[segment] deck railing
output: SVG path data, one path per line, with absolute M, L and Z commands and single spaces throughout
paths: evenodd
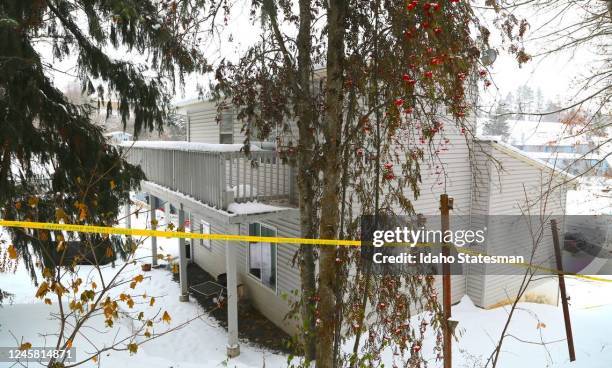
M 224 209 L 232 202 L 267 201 L 275 199 L 293 201 L 295 190 L 295 182 L 292 168 L 281 160 L 274 151 L 251 151 L 249 158 L 241 152 L 211 152 L 200 150 L 177 149 L 154 147 L 123 146 L 124 153 L 131 164 L 140 165 L 148 180 L 172 190 L 188 195 L 202 202 L 217 208 Z

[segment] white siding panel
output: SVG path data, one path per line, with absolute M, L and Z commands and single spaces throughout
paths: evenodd
M 563 231 L 563 217 L 566 196 L 565 187 L 557 185 L 560 179 L 554 178 L 555 182 L 551 185 L 550 170 L 513 156 L 507 152 L 494 148 L 492 152 L 495 159 L 501 163 L 503 171 L 491 180 L 490 203 L 496 204 L 489 209 L 492 216 L 489 221 L 486 250 L 487 254 L 508 254 L 504 249 L 513 249 L 513 253 L 524 255 L 527 262 L 534 247 L 534 238 L 542 235 L 536 246 L 533 263 L 548 268 L 554 268 L 552 239 L 549 224 L 550 218 L 556 218 L 559 222 L 561 231 Z M 487 274 L 485 278 L 484 293 L 482 306 L 486 308 L 502 304 L 514 298 L 522 280 L 522 270 L 517 270 L 516 266 L 487 264 L 486 268 Z M 496 224 L 495 215 L 519 215 L 531 214 L 533 235 L 527 232 L 517 232 L 508 227 L 507 221 L 502 225 Z M 545 194 L 550 188 L 554 188 L 550 194 Z M 535 282 L 530 288 L 538 286 Z
M 217 115 L 217 109 L 214 103 L 210 102 L 203 102 L 196 105 L 186 111 L 189 121 L 188 133 L 189 141 L 207 143 L 219 143 L 220 138 L 219 133 L 219 126 L 216 119 Z

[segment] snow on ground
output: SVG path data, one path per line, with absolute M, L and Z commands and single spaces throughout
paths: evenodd
M 567 205 L 567 215 L 612 215 L 612 179 L 608 179 L 600 177 L 586 177 L 579 180 L 577 190 L 568 190 Z
M 569 277 L 567 280 L 577 359 L 573 364 L 568 361 L 561 307 L 521 302 L 509 329 L 511 336 L 506 338 L 498 368 L 550 367 L 559 368 L 609 368 L 612 361 L 612 282 L 595 281 Z M 226 332 L 193 301 L 182 303 L 178 301 L 179 289 L 168 270 L 153 270 L 145 274 L 148 278 L 136 289 L 156 294 L 156 307 L 170 312 L 172 323 L 157 328 L 170 328 L 197 316 L 195 320 L 177 331 L 141 345 L 137 354 L 131 355 L 125 352 L 115 352 L 101 358 L 101 367 L 109 367 L 131 364 L 137 367 L 168 368 L 223 367 L 286 367 L 286 357 L 250 345 L 243 341 L 241 345 L 241 356 L 227 361 L 225 355 Z M 36 345 L 43 345 L 44 340 L 40 333 L 56 331 L 57 323 L 49 317 L 54 307 L 45 305 L 33 297 L 35 289 L 21 266 L 15 274 L 0 274 L 0 288 L 16 294 L 13 304 L 0 307 L 0 346 L 17 346 L 12 334 Z M 454 368 L 480 367 L 493 350 L 508 313 L 508 307 L 485 310 L 475 307 L 468 297 L 464 297 L 460 303 L 453 307 L 453 318 L 459 321 L 458 330 L 461 336 L 454 346 Z M 126 321 L 119 322 L 110 330 L 102 328 L 103 321 L 92 321 L 92 327 L 107 332 L 99 333 L 89 329 L 88 337 L 96 344 L 107 344 L 115 338 L 127 335 L 130 327 Z M 176 255 L 176 239 L 160 239 L 158 241 L 161 253 Z M 132 226 L 144 228 L 149 216 L 142 214 L 132 218 Z M 83 351 L 90 350 L 88 342 L 81 338 L 75 341 L 74 346 Z M 388 352 L 384 359 L 387 367 L 392 365 L 393 353 Z M 163 211 L 158 211 L 157 215 L 161 228 L 165 222 Z M 139 264 L 129 269 L 130 275 L 140 273 Z M 429 339 L 422 351 L 430 351 L 433 339 Z M 147 241 L 142 251 L 145 255 L 149 250 Z M 345 350 L 350 350 L 353 344 L 349 340 Z M 432 359 L 430 367 L 441 366 Z M 88 271 L 85 266 L 81 272 Z

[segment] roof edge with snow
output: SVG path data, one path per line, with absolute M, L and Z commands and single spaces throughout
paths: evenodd
M 241 152 L 244 148 L 244 144 L 223 144 L 205 143 L 181 141 L 126 141 L 119 143 L 119 146 L 129 148 L 133 147 L 136 148 L 162 149 L 183 151 L 200 152 Z M 251 151 L 261 151 L 261 148 L 253 145 L 249 146 Z
M 536 166 L 540 168 L 550 170 L 554 175 L 566 177 L 568 181 L 576 178 L 577 177 L 559 168 L 547 163 L 529 156 L 526 152 L 521 151 L 521 150 L 506 143 L 495 140 L 493 137 L 478 137 L 477 140 L 484 143 L 489 143 L 495 148 L 519 160 L 531 165 Z

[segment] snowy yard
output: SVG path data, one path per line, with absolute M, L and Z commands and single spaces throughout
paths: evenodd
M 612 360 L 612 282 L 593 281 L 569 278 L 568 288 L 571 299 L 570 309 L 576 346 L 577 362 L 568 362 L 567 349 L 561 308 L 556 306 L 522 303 L 510 327 L 511 336 L 506 339 L 499 367 L 508 368 L 542 367 L 595 368 L 609 367 Z M 126 352 L 113 352 L 101 358 L 101 367 L 113 367 L 128 364 L 138 367 L 269 367 L 285 367 L 287 357 L 255 347 L 246 342 L 241 342 L 241 355 L 237 358 L 227 361 L 225 355 L 226 332 L 213 318 L 206 315 L 196 301 L 179 303 L 179 287 L 167 270 L 154 270 L 145 274 L 145 281 L 135 290 L 157 295 L 156 310 L 167 310 L 172 317 L 172 323 L 155 328 L 171 328 L 195 317 L 200 316 L 177 331 L 141 345 L 138 352 L 132 355 Z M 15 274 L 0 274 L 0 288 L 15 294 L 12 304 L 6 303 L 0 310 L 0 346 L 17 346 L 19 341 L 29 341 L 35 346 L 46 345 L 42 334 L 57 331 L 57 321 L 50 319 L 50 314 L 57 306 L 47 306 L 34 297 L 35 289 L 23 267 L 19 267 Z M 453 307 L 453 317 L 459 321 L 460 339 L 454 346 L 454 367 L 480 367 L 479 362 L 484 362 L 491 352 L 506 318 L 507 311 L 504 307 L 486 311 L 476 307 L 465 296 L 461 303 Z M 99 347 L 128 334 L 131 327 L 128 321 L 119 322 L 111 329 L 104 329 L 102 319 L 93 321 L 86 336 Z M 160 253 L 176 254 L 176 240 L 159 239 Z M 77 351 L 92 351 L 90 343 L 83 337 L 74 342 Z M 144 228 L 147 221 L 147 216 L 132 217 L 132 227 Z M 141 273 L 139 265 L 131 265 L 127 277 Z M 390 352 L 386 358 L 387 363 L 392 363 L 393 357 Z M 81 267 L 79 274 L 89 272 L 88 267 Z M 141 251 L 148 255 L 148 241 Z M 157 215 L 160 223 L 165 223 L 161 212 Z M 432 360 L 432 367 L 441 365 Z M 349 340 L 347 350 L 353 345 Z

